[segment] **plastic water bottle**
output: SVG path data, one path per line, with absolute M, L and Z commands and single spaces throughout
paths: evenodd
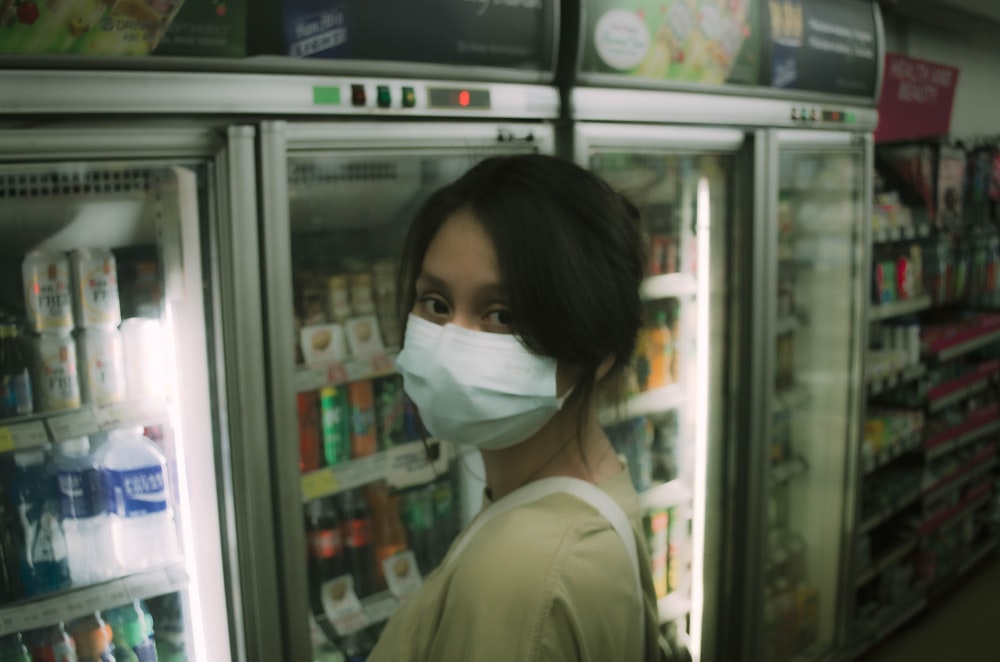
M 118 430 L 113 432 L 97 452 L 96 458 L 103 472 L 114 552 L 119 565 L 125 572 L 136 572 L 169 564 L 179 558 L 177 535 L 167 491 L 166 460 L 157 445 L 136 430 Z
M 86 436 L 61 442 L 57 461 L 58 481 L 60 493 L 60 508 L 63 529 L 69 553 L 70 571 L 73 584 L 79 586 L 105 581 L 112 578 L 116 571 L 115 558 L 107 514 L 107 500 L 104 495 L 102 475 L 99 466 L 90 453 L 90 443 Z
M 105 613 L 105 619 L 112 628 L 114 634 L 115 656 L 116 662 L 157 662 L 157 652 L 151 633 L 147 616 L 138 600 L 131 604 L 113 609 Z

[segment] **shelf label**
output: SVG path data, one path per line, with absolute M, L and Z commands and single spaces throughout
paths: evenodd
M 418 590 L 423 584 L 423 580 L 420 574 L 414 551 L 407 551 L 395 555 L 382 561 L 384 573 L 390 592 L 402 602 Z M 372 615 L 371 610 L 368 615 Z
M 10 425 L 7 429 L 12 440 L 14 449 L 23 449 L 40 447 L 48 443 L 49 439 L 48 434 L 42 421 L 33 421 L 24 423 Z
M 59 441 L 76 437 L 91 435 L 97 433 L 99 429 L 93 410 L 87 407 L 72 413 L 53 417 L 47 420 L 49 431 L 54 440 Z
M 389 619 L 399 607 L 399 601 L 391 594 L 389 595 L 378 596 L 373 600 L 368 600 L 365 604 L 365 610 L 369 618 L 372 623 L 378 623 Z
M 338 489 L 343 490 L 353 489 L 381 479 L 386 475 L 386 453 L 380 453 L 357 459 L 336 467 L 335 472 Z
M 447 450 L 440 442 L 429 440 L 427 449 L 422 442 L 414 442 L 390 448 L 387 452 L 387 465 L 386 479 L 392 487 L 401 489 L 430 482 L 447 472 L 448 457 Z
M 372 366 L 374 374 L 384 374 L 393 372 L 395 370 L 393 361 L 385 354 L 380 354 L 372 357 Z
M 339 635 L 343 637 L 370 626 L 371 622 L 355 592 L 354 585 L 354 578 L 350 575 L 345 575 L 322 583 L 321 588 L 321 597 L 324 613 Z
M 327 366 L 326 383 L 329 384 L 336 385 L 345 383 L 349 381 L 348 373 L 344 364 L 340 363 L 334 363 Z
M 337 477 L 331 469 L 327 468 L 310 472 L 302 476 L 300 481 L 303 498 L 305 502 L 324 496 L 336 493 L 339 488 Z
M 295 373 L 295 384 L 296 392 L 305 392 L 319 389 L 326 384 L 327 374 L 327 368 L 323 366 L 300 369 Z

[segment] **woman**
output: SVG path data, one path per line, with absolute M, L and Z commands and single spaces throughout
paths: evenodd
M 487 158 L 453 183 L 435 192 L 416 215 L 404 249 L 400 290 L 408 317 L 403 349 L 396 361 L 407 391 L 431 436 L 451 442 L 476 445 L 482 452 L 487 488 L 482 511 L 453 545 L 442 564 L 390 620 L 370 658 L 373 662 L 438 661 L 554 661 L 635 662 L 658 659 L 656 605 L 641 528 L 638 498 L 626 471 L 597 420 L 598 392 L 624 375 L 643 316 L 638 290 L 643 276 L 643 248 L 636 209 L 595 175 L 567 161 L 536 154 Z

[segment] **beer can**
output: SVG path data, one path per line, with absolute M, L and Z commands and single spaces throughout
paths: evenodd
M 34 357 L 35 387 L 38 400 L 38 411 L 47 412 L 78 408 L 81 404 L 81 394 L 78 371 L 76 346 L 71 333 L 45 332 L 36 337 Z
M 121 317 L 116 258 L 110 250 L 102 249 L 77 249 L 71 254 L 72 276 L 74 287 L 74 303 L 75 319 L 77 327 L 117 327 L 121 321 Z
M 139 318 L 131 318 L 123 321 L 120 328 L 125 360 L 125 380 L 128 397 L 164 397 L 168 389 L 168 367 L 166 363 L 166 339 L 159 319 Z
M 33 330 L 39 333 L 49 331 L 71 331 L 74 324 L 71 294 L 70 270 L 68 257 L 64 253 L 36 251 L 28 254 L 22 263 L 22 273 L 28 323 Z
M 372 273 L 365 271 L 350 274 L 349 279 L 350 302 L 353 315 L 358 316 L 370 315 L 375 313 L 375 308 L 373 294 L 373 288 Z
M 344 274 L 336 274 L 327 278 L 326 283 L 327 305 L 327 315 L 329 320 L 336 323 L 341 323 L 347 320 L 351 315 L 351 311 L 348 276 Z
M 114 328 L 91 328 L 83 331 L 78 337 L 78 350 L 80 362 L 80 381 L 84 402 L 101 405 L 124 400 L 127 396 L 123 342 L 120 332 Z

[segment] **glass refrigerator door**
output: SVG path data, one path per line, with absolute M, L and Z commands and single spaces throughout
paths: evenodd
M 842 604 L 840 587 L 844 571 L 849 483 L 859 427 L 860 375 L 864 275 L 863 248 L 867 204 L 864 149 L 851 146 L 851 135 L 778 133 L 778 168 L 775 222 L 776 255 L 774 271 L 775 303 L 772 310 L 773 374 L 767 375 L 773 394 L 768 443 L 767 532 L 764 548 L 761 650 L 759 659 L 775 661 L 819 659 L 838 645 L 838 629 Z
M 78 133 L 0 134 L 0 151 L 9 162 L 0 164 L 0 318 L 0 658 L 22 660 L 26 647 L 37 659 L 77 659 L 64 652 L 74 646 L 81 659 L 107 659 L 110 650 L 163 660 L 229 660 L 231 634 L 223 564 L 215 438 L 218 423 L 212 414 L 213 387 L 204 287 L 201 234 L 213 212 L 214 164 L 222 146 L 207 133 L 103 131 L 86 129 L 87 143 L 107 153 L 119 145 L 135 156 L 160 137 L 202 156 L 181 160 L 86 161 L 89 149 L 72 152 Z
M 276 169 L 265 185 L 266 225 L 271 311 L 273 398 L 277 417 L 275 458 L 283 483 L 282 528 L 286 557 L 283 580 L 289 605 L 289 659 L 351 659 L 370 650 L 393 610 L 442 559 L 456 533 L 482 503 L 481 467 L 468 471 L 473 458 L 454 454 L 452 447 L 424 438 L 393 366 L 401 341 L 396 277 L 404 239 L 416 210 L 433 191 L 459 177 L 476 161 L 490 154 L 544 150 L 552 140 L 538 128 L 531 141 L 498 142 L 496 125 L 270 125 L 264 127 L 265 167 Z M 477 494 L 470 507 L 463 507 L 462 490 Z
M 639 492 L 663 634 L 679 661 L 689 654 L 700 659 L 703 612 L 706 606 L 705 567 L 715 567 L 716 539 L 706 532 L 707 488 L 717 477 L 709 478 L 710 464 L 721 465 L 715 455 L 724 430 L 709 422 L 709 412 L 724 409 L 724 369 L 731 256 L 731 216 L 737 203 L 734 188 L 735 157 L 746 137 L 738 131 L 677 130 L 660 127 L 635 128 L 595 124 L 578 129 L 578 159 L 639 206 L 648 246 L 647 276 L 641 292 L 646 311 L 624 399 L 608 406 L 601 421 L 618 452 L 625 457 L 635 488 Z M 706 551 L 706 534 L 714 540 Z

